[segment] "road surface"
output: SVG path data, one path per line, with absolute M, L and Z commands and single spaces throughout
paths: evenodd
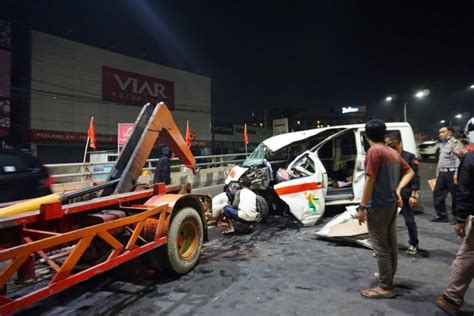
M 94 278 L 33 306 L 21 314 L 70 315 L 98 314 L 105 315 L 284 315 L 444 315 L 434 306 L 434 301 L 447 284 L 451 263 L 460 243 L 453 231 L 453 226 L 446 223 L 432 223 L 428 220 L 433 216 L 431 193 L 426 184 L 427 179 L 433 177 L 435 163 L 421 163 L 422 187 L 421 203 L 416 218 L 419 228 L 421 254 L 415 257 L 409 257 L 404 254 L 408 238 L 403 218 L 399 217 L 397 226 L 400 252 L 398 272 L 396 278 L 396 290 L 399 296 L 391 300 L 367 300 L 360 295 L 361 289 L 374 285 L 373 274 L 376 270 L 376 264 L 371 251 L 356 245 L 324 241 L 313 238 L 313 234 L 322 224 L 315 227 L 304 228 L 290 218 L 274 216 L 267 223 L 259 225 L 254 233 L 247 235 L 223 236 L 219 228 L 211 228 L 210 241 L 205 245 L 199 265 L 190 273 L 178 279 L 171 279 L 148 270 L 137 260 Z M 474 292 L 471 288 L 466 295 L 466 310 L 474 310 Z M 220 187 L 212 187 L 207 192 L 214 194 L 221 191 Z

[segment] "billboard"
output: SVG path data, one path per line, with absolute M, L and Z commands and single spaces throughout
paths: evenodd
M 289 125 L 288 118 L 280 118 L 282 119 L 277 119 L 273 120 L 273 135 L 277 135 L 281 134 L 288 133 L 289 129 Z
M 102 100 L 131 105 L 141 106 L 148 102 L 155 103 L 166 99 L 170 110 L 174 110 L 174 82 L 167 80 L 148 76 L 126 71 L 105 66 L 102 66 Z

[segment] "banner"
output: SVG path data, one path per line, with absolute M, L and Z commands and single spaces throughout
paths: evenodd
M 174 82 L 168 80 L 152 77 L 104 66 L 102 68 L 102 99 L 106 101 L 141 106 L 148 102 L 153 104 L 165 100 L 170 110 L 174 110 Z
M 118 130 L 117 145 L 120 147 L 124 146 L 126 143 L 133 130 L 134 123 L 118 123 Z

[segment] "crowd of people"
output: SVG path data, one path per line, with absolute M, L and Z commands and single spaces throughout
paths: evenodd
M 418 162 L 413 154 L 404 151 L 398 134 L 386 134 L 386 127 L 384 121 L 373 119 L 366 124 L 366 137 L 370 145 L 365 161 L 366 179 L 362 199 L 358 211 L 359 223 L 367 222 L 369 235 L 373 245 L 379 272 L 375 274 L 379 282 L 377 287 L 362 290 L 361 294 L 368 298 L 393 298 L 397 295 L 393 288 L 393 280 L 397 270 L 398 252 L 395 224 L 397 206 L 401 208 L 409 234 L 409 246 L 406 253 L 412 255 L 418 253 L 418 239 L 417 228 L 411 208 L 417 203 L 419 187 Z M 442 126 L 439 130 L 439 138 L 442 143 L 436 173 L 437 178 L 433 193 L 433 197 L 436 215 L 431 222 L 449 222 L 454 225 L 454 232 L 463 241 L 452 265 L 449 283 L 443 294 L 436 299 L 436 305 L 450 315 L 457 315 L 464 302 L 464 296 L 474 275 L 474 231 L 472 227 L 474 216 L 474 151 L 463 135 L 456 139 L 453 129 L 449 126 Z M 446 209 L 445 201 L 449 192 L 452 196 L 452 215 L 450 221 Z

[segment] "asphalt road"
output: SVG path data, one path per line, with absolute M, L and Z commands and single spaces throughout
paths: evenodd
M 309 228 L 304 228 L 290 218 L 277 216 L 271 217 L 268 223 L 262 224 L 250 235 L 223 236 L 219 228 L 210 229 L 210 241 L 205 245 L 199 265 L 190 273 L 178 279 L 171 279 L 147 270 L 138 259 L 92 279 L 31 307 L 21 314 L 74 315 L 78 314 L 123 315 L 149 315 L 153 314 L 192 315 L 413 315 L 444 315 L 434 305 L 435 297 L 442 292 L 448 281 L 450 265 L 461 242 L 455 237 L 452 226 L 446 223 L 431 223 L 429 220 L 433 214 L 431 193 L 425 181 L 434 176 L 434 163 L 421 163 L 422 187 L 421 202 L 416 217 L 419 228 L 421 254 L 415 257 L 409 257 L 404 254 L 407 244 L 407 233 L 401 215 L 397 226 L 400 252 L 398 273 L 395 280 L 398 297 L 390 300 L 371 300 L 363 298 L 360 294 L 361 289 L 374 285 L 373 274 L 376 270 L 376 263 L 370 250 L 347 243 L 336 243 L 315 239 L 312 235 L 323 224 Z M 466 310 L 474 310 L 474 292 L 471 288 L 466 295 Z M 212 189 L 212 193 L 221 192 L 217 187 Z

